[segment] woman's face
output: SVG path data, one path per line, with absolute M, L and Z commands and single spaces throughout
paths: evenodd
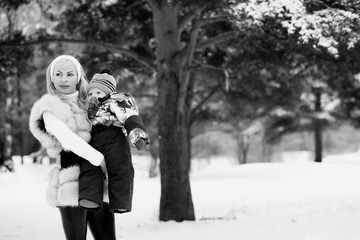
M 67 60 L 63 61 L 61 61 L 55 64 L 54 69 L 54 74 L 52 80 L 53 83 L 56 90 L 62 94 L 71 94 L 76 92 L 76 86 L 78 82 L 76 69 L 74 65 L 71 61 Z

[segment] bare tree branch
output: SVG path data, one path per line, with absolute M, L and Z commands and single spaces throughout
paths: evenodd
M 190 65 L 192 61 L 196 43 L 200 26 L 200 22 L 197 18 L 194 23 L 194 26 L 191 33 L 190 37 L 190 41 L 186 48 L 184 50 L 185 55 L 182 57 L 181 61 L 181 66 L 185 67 L 186 68 Z M 189 85 L 190 77 L 190 72 L 188 72 L 184 77 L 182 82 L 180 82 L 179 97 L 178 105 L 178 109 L 183 109 L 187 95 L 186 93 Z
M 142 0 L 147 3 L 148 3 L 153 10 L 157 10 L 160 8 L 160 4 L 162 3 L 158 2 L 161 0 Z
M 195 63 L 193 66 L 189 67 L 189 69 L 191 72 L 198 73 L 205 73 L 203 72 L 204 70 L 206 74 L 207 73 L 209 73 L 209 71 L 217 72 L 221 72 L 221 74 L 225 74 L 224 69 L 203 63 L 197 60 L 192 61 Z
M 232 31 L 229 31 L 214 37 L 201 42 L 197 44 L 196 50 L 201 50 L 207 47 L 217 44 L 221 42 L 223 42 L 236 37 L 236 33 Z
M 61 38 L 57 38 L 55 39 L 48 39 L 33 41 L 9 44 L 10 43 L 0 43 L 1 48 L 2 47 L 20 47 L 36 45 L 47 43 L 71 43 L 82 44 L 90 46 L 101 47 L 105 49 L 112 50 L 130 57 L 149 69 L 153 71 L 156 71 L 156 67 L 154 63 L 149 59 L 145 58 L 138 54 L 128 49 L 122 48 L 119 45 L 115 44 L 97 41 L 87 40 L 69 39 Z
M 129 6 L 122 11 L 124 12 L 129 12 L 138 5 L 142 4 L 142 1 L 140 0 L 138 1 L 136 1 Z
M 203 1 L 201 4 L 197 4 L 183 16 L 180 20 L 179 28 L 180 32 L 184 29 L 186 25 L 192 21 L 195 17 L 199 16 L 200 13 L 209 6 L 214 4 L 214 1 L 209 1 L 205 3 Z M 220 1 L 219 1 L 217 2 L 222 2 Z
M 329 7 L 328 4 L 327 4 L 324 2 L 320 0 L 305 0 L 304 2 L 305 6 L 307 4 L 314 4 L 322 6 L 327 8 Z
M 219 82 L 215 87 L 213 87 L 211 91 L 191 110 L 191 112 L 190 117 L 191 115 L 190 123 L 194 122 L 199 115 L 200 113 L 199 109 L 222 87 L 223 86 L 221 85 L 226 84 L 227 76 L 227 74 L 225 70 L 221 68 L 219 68 L 205 64 L 198 62 L 197 61 L 198 67 L 194 67 L 200 69 L 198 68 L 204 69 L 208 71 L 210 70 L 211 71 L 219 73 L 224 76 L 224 81 Z M 197 71 L 195 70 L 195 72 L 199 72 Z
M 222 15 L 220 16 L 214 17 L 203 19 L 201 21 L 201 26 L 208 25 L 206 24 L 211 24 L 216 22 L 220 22 L 224 21 L 228 22 L 229 20 L 227 16 L 226 15 Z
M 190 123 L 190 124 L 194 122 L 195 121 L 197 117 L 200 113 L 199 109 L 217 92 L 221 87 L 223 83 L 224 82 L 221 82 L 215 86 L 208 94 L 208 95 L 203 98 L 192 110 L 190 116 L 191 116 Z
M 188 12 L 180 19 L 179 28 L 179 32 L 183 31 L 183 30 L 187 24 L 191 22 L 194 18 L 198 16 L 198 15 L 206 6 L 206 4 L 202 6 L 196 6 Z
M 191 32 L 190 39 L 189 43 L 187 47 L 187 52 L 186 60 L 188 64 L 188 67 L 190 63 L 191 65 L 193 54 L 194 53 L 197 41 L 198 34 L 201 24 L 201 23 L 197 18 L 194 24 L 194 26 Z

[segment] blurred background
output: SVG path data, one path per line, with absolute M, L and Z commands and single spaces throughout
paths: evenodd
M 191 73 L 188 96 L 191 115 L 189 123 L 192 158 L 208 158 L 215 155 L 230 157 L 239 163 L 279 161 L 284 152 L 306 152 L 310 158 L 320 162 L 323 155 L 358 151 L 359 145 L 358 117 L 359 95 L 359 84 L 356 74 L 360 71 L 358 35 L 359 10 L 355 4 L 338 1 L 319 1 L 315 3 L 303 3 L 301 11 L 296 0 L 293 7 L 288 5 L 281 10 L 280 5 L 269 4 L 242 3 L 235 1 L 224 3 L 214 1 L 192 4 L 186 1 L 178 1 L 178 18 L 187 16 L 185 12 L 195 8 L 203 11 L 191 17 L 186 26 L 180 26 L 178 41 L 181 45 L 179 49 L 191 44 L 194 28 L 199 32 L 196 36 L 197 49 L 192 52 L 192 61 L 187 70 Z M 44 1 L 19 0 L 15 1 L 2 1 L 0 8 L 0 83 L 0 164 L 2 165 L 14 155 L 21 156 L 37 153 L 41 146 L 30 134 L 28 128 L 28 116 L 33 102 L 46 92 L 45 75 L 46 68 L 53 58 L 60 54 L 70 54 L 76 56 L 84 66 L 88 79 L 103 67 L 110 67 L 118 82 L 118 90 L 131 92 L 135 97 L 152 139 L 152 147 L 145 153 L 157 158 L 158 154 L 157 127 L 158 92 L 156 83 L 157 79 L 159 49 L 168 49 L 157 45 L 158 40 L 154 30 L 160 23 L 153 19 L 151 4 L 146 1 Z M 338 15 L 336 21 L 325 23 L 336 11 Z M 319 20 L 310 24 L 310 17 Z
M 191 161 L 210 159 L 217 156 L 229 158 L 235 165 L 258 162 L 268 162 L 295 161 L 299 154 L 310 161 L 320 162 L 328 155 L 357 152 L 359 148 L 360 86 L 359 80 L 360 64 L 360 23 L 360 5 L 351 1 L 302 1 L 298 0 L 280 1 L 193 1 L 149 0 L 144 1 L 116 0 L 98 1 L 13 0 L 0 2 L 0 163 L 2 171 L 13 171 L 12 156 L 31 156 L 34 163 L 39 163 L 46 155 L 29 131 L 28 120 L 32 104 L 46 91 L 45 71 L 52 59 L 61 54 L 70 54 L 79 59 L 85 70 L 88 80 L 103 67 L 111 68 L 118 83 L 118 91 L 131 92 L 136 99 L 140 112 L 151 138 L 151 146 L 144 152 L 134 151 L 134 155 L 146 155 L 152 159 L 149 169 L 149 177 L 159 176 L 159 156 L 167 160 L 170 153 L 183 160 L 187 168 L 191 169 Z M 159 148 L 159 135 L 168 137 L 163 146 Z M 181 146 L 174 150 L 173 145 Z

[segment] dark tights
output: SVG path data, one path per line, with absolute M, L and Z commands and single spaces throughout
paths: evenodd
M 94 240 L 116 240 L 115 229 L 115 220 L 113 212 L 109 211 L 107 203 L 104 203 L 101 209 L 97 212 L 89 211 L 79 207 L 59 207 L 65 234 L 67 240 L 85 240 L 87 231 L 87 223 L 89 226 L 89 228 L 93 236 Z

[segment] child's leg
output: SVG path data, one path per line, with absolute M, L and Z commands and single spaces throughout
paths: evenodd
M 103 201 L 103 183 L 104 179 L 102 171 L 100 167 L 94 166 L 84 159 L 83 158 L 80 165 L 79 188 L 79 206 L 83 207 L 87 209 L 97 210 L 100 208 Z
M 126 138 L 121 129 L 115 127 L 110 131 L 108 131 L 108 139 L 112 139 L 116 140 L 104 146 L 103 153 L 105 157 L 106 167 L 107 168 L 109 181 L 108 182 L 108 190 L 110 203 L 109 204 L 109 209 L 112 211 L 121 213 L 131 211 L 131 207 L 133 190 L 133 184 L 134 170 L 132 164 L 131 156 L 130 147 Z

